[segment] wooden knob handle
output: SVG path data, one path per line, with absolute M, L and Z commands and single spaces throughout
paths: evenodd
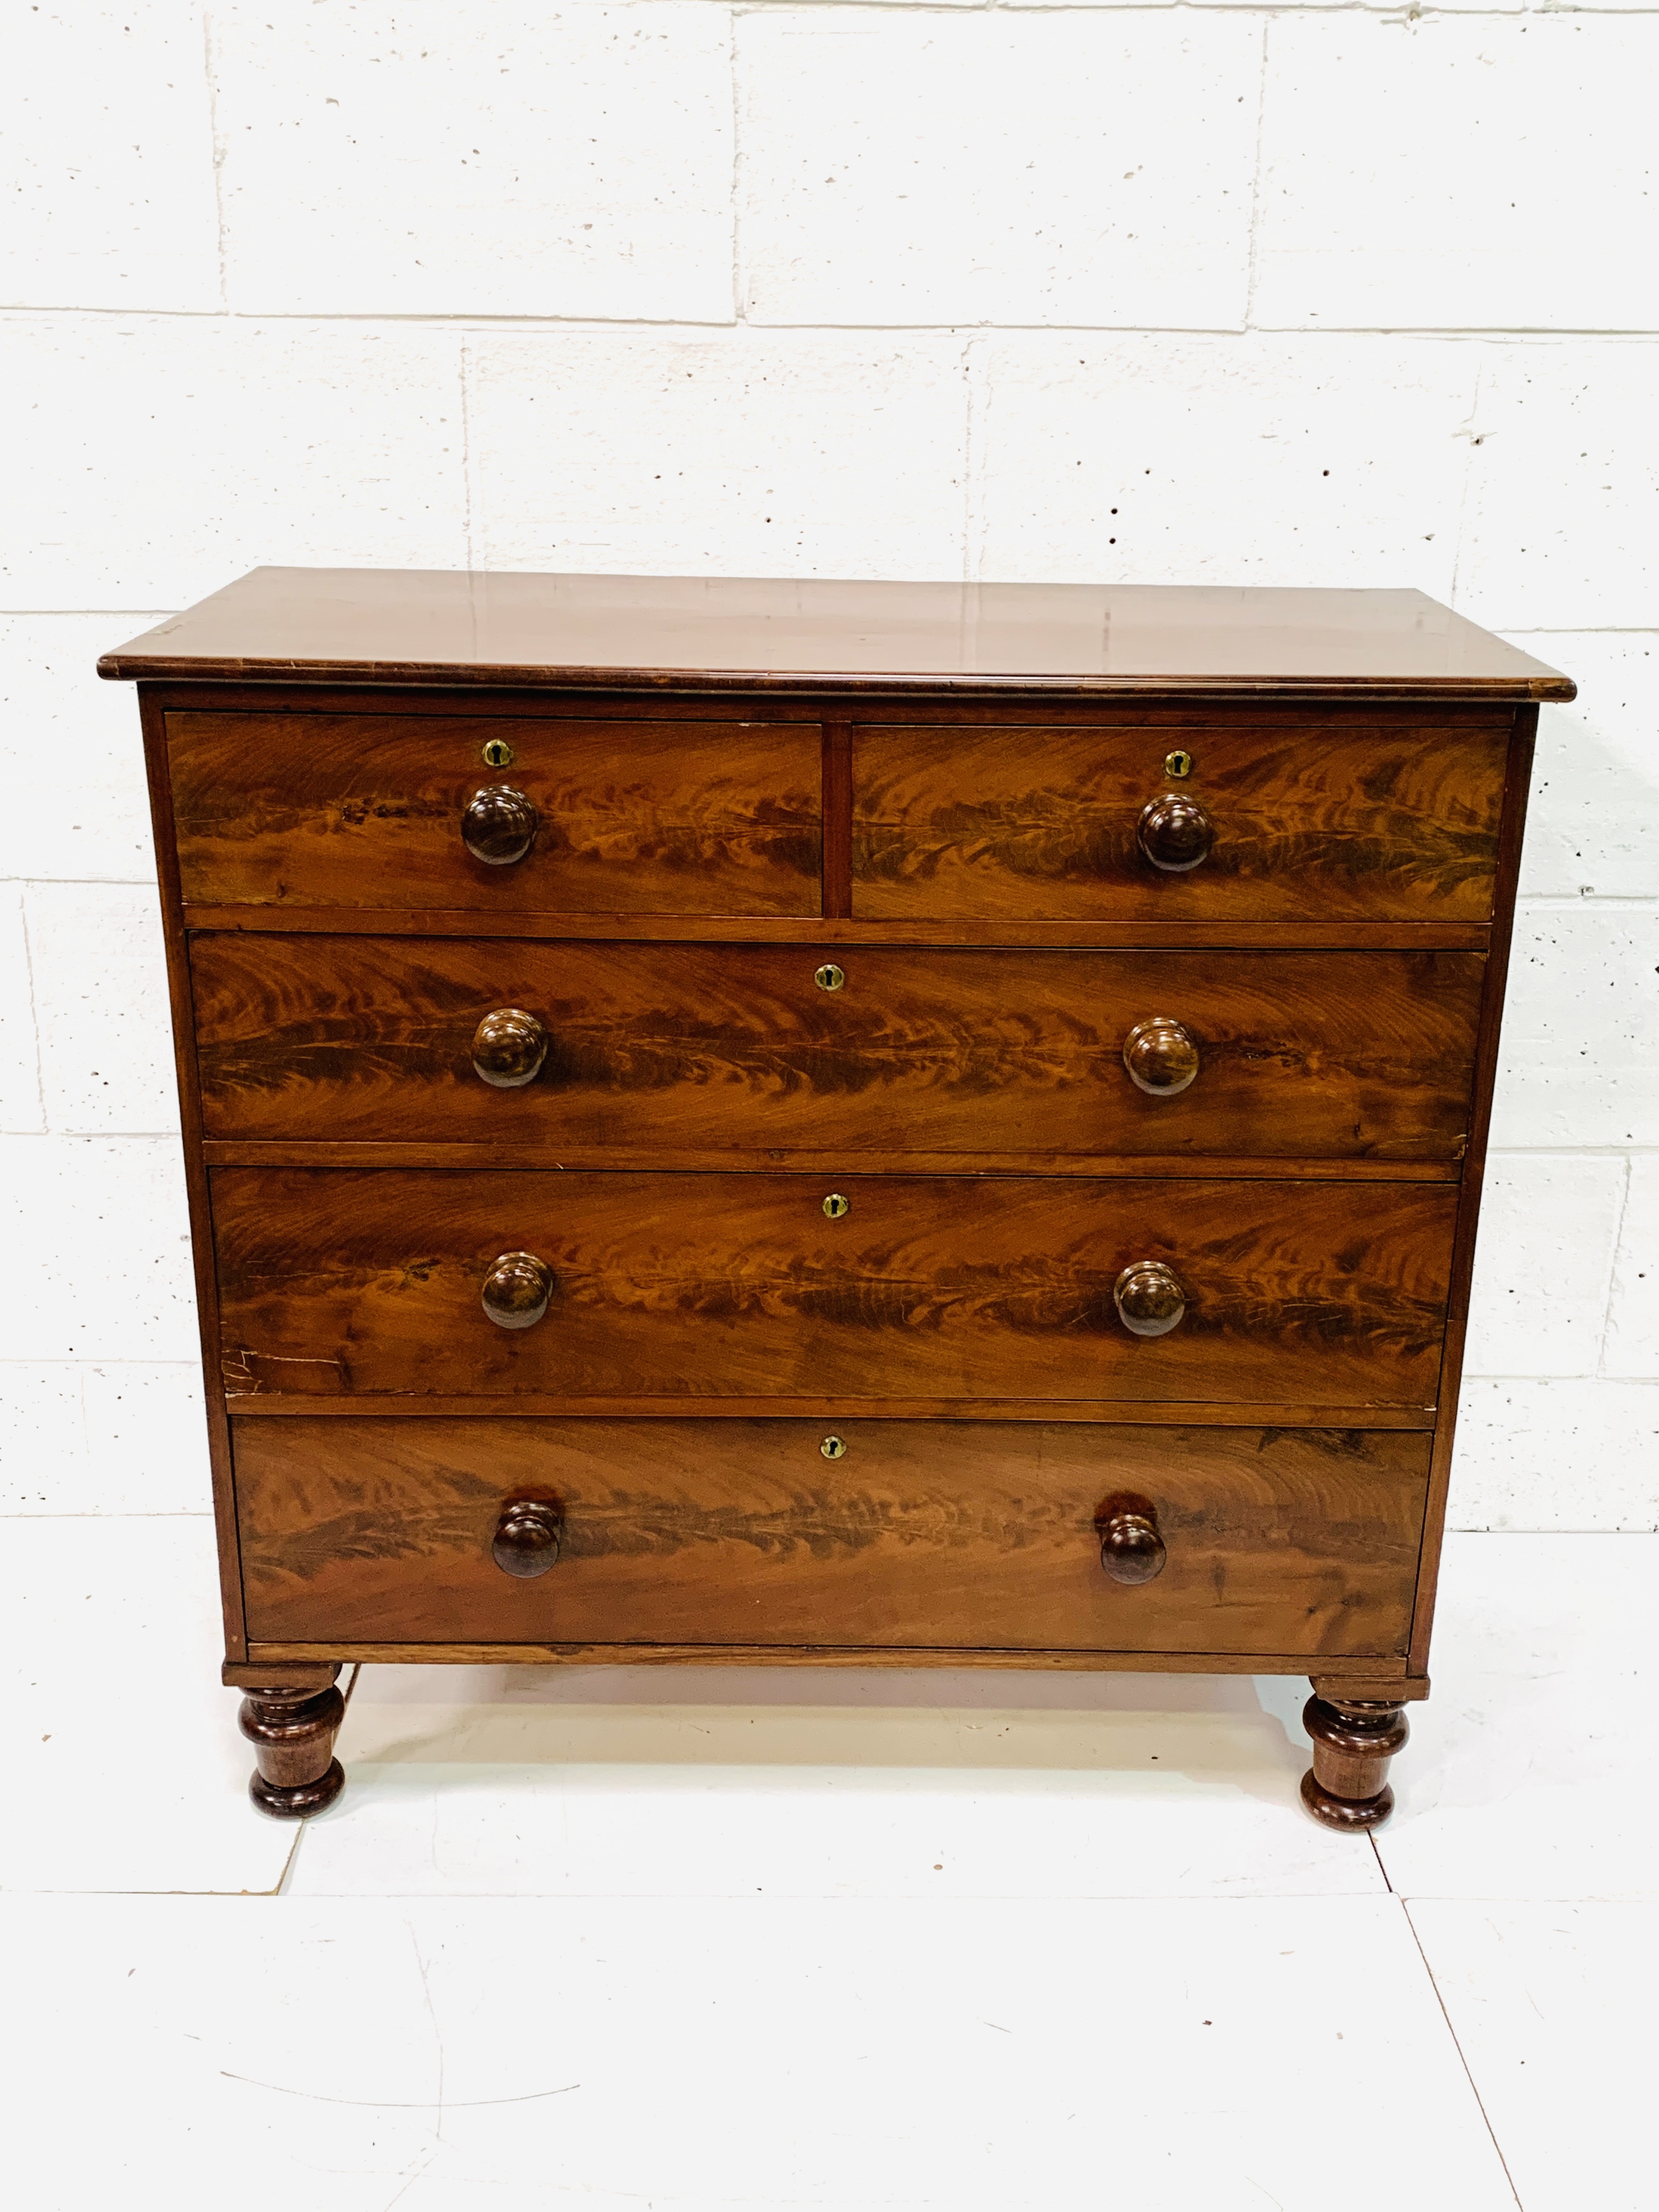
M 485 1315 L 495 1324 L 507 1330 L 526 1329 L 541 1320 L 547 1310 L 554 1284 L 553 1271 L 534 1254 L 518 1250 L 500 1255 L 484 1275 L 480 1297 Z
M 1174 1330 L 1186 1311 L 1186 1292 L 1178 1278 L 1165 1263 L 1144 1260 L 1124 1267 L 1114 1286 L 1114 1299 L 1120 1319 L 1128 1331 L 1141 1337 L 1158 1337 Z
M 532 1082 L 544 1064 L 549 1048 L 548 1032 L 536 1015 L 514 1006 L 488 1013 L 478 1024 L 472 1041 L 471 1054 L 474 1068 L 483 1081 L 493 1087 L 517 1088 Z
M 538 826 L 538 812 L 528 795 L 513 787 L 499 783 L 480 788 L 463 812 L 461 825 L 463 842 L 472 856 L 489 866 L 507 866 L 520 860 L 531 848 Z
M 562 1521 L 558 1507 L 544 1502 L 516 1500 L 503 1506 L 491 1546 L 492 1557 L 499 1568 L 514 1577 L 529 1578 L 545 1573 L 556 1563 L 561 1552 Z
M 1096 1518 L 1100 1538 L 1102 1566 L 1111 1579 L 1126 1585 L 1143 1584 L 1155 1578 L 1164 1569 L 1167 1557 L 1166 1547 L 1158 1527 L 1155 1507 L 1145 1498 L 1109 1499 Z
M 1155 1097 L 1171 1097 L 1186 1090 L 1195 1080 L 1200 1066 L 1199 1049 L 1181 1024 L 1161 1016 L 1139 1022 L 1127 1034 L 1122 1048 L 1123 1065 L 1137 1088 Z
M 1148 802 L 1139 820 L 1138 842 L 1144 856 L 1157 868 L 1168 872 L 1185 872 L 1198 866 L 1209 854 L 1213 841 L 1212 825 L 1198 801 L 1183 794 L 1165 793 Z

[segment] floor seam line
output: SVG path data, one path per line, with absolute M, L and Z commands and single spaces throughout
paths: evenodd
M 270 1895 L 280 1899 L 289 1893 L 289 1885 L 295 1867 L 306 1832 L 305 1822 L 296 1823 L 296 1832 L 279 1880 Z
M 1505 2157 L 1437 1980 L 1412 1917 L 1408 1901 L 1402 1897 L 1399 1899 L 1402 1913 L 1466 2076 L 1519 2212 L 1525 2211 Z
M 1365 1832 L 1374 1854 L 1377 1866 L 1388 1892 L 1391 1896 L 1395 1895 L 1382 1856 L 1375 1828 Z

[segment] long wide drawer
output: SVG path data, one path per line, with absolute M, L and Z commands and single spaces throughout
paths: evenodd
M 1068 1398 L 1428 1407 L 1437 1395 L 1457 1191 L 1420 1182 L 849 1176 L 836 1188 L 808 1176 L 220 1169 L 211 1182 L 227 1389 L 240 1393 L 589 1397 Z
M 424 713 L 356 714 L 177 712 L 167 715 L 168 756 L 182 892 L 188 904 L 475 910 L 497 915 L 544 912 L 811 916 L 821 912 L 821 734 L 818 724 L 661 718 L 473 717 Z
M 1420 1433 L 857 1420 L 838 1425 L 839 1456 L 825 1458 L 823 1427 L 789 1420 L 337 1419 L 307 1418 L 234 1423 L 235 1480 L 248 1634 L 262 1641 L 746 1645 L 1387 1656 L 1406 1648 L 1423 1518 L 1431 1440 Z M 559 1534 L 556 1563 L 531 1579 L 503 1572 L 491 1551 L 506 1507 L 538 1502 Z M 1164 1551 L 1161 1572 L 1138 1585 L 1113 1580 L 1102 1565 L 1103 1526 L 1127 1510 L 1150 1521 Z
M 592 943 L 225 933 L 197 936 L 191 955 L 205 1133 L 216 1139 L 465 1140 L 679 1153 L 789 1147 L 887 1152 L 1456 1160 L 1466 1141 L 1484 958 L 1460 952 L 996 951 Z
M 858 727 L 854 752 L 853 914 L 856 916 L 1142 921 L 1387 919 L 1482 922 L 1491 915 L 1511 708 L 1237 707 L 1219 714 L 1149 715 L 1144 722 L 1017 728 L 895 723 Z

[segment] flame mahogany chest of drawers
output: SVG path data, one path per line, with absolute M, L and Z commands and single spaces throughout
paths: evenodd
M 1293 1673 L 1310 1676 L 1309 1809 L 1339 1828 L 1382 1820 L 1407 1702 L 1422 1698 L 1536 702 L 1572 696 L 1570 682 L 1415 592 L 811 583 L 261 569 L 100 663 L 138 684 L 159 854 L 209 1406 L 228 1659 L 266 1811 L 303 1817 L 336 1796 L 343 1662 L 711 1660 Z

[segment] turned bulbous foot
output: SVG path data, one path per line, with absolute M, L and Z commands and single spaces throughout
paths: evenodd
M 1316 1820 L 1334 1829 L 1349 1831 L 1373 1828 L 1385 1821 L 1394 1808 L 1394 1794 L 1387 1781 L 1389 1762 L 1408 1741 L 1409 1730 L 1403 1709 L 1387 1702 L 1328 1699 L 1316 1695 L 1308 1701 L 1302 1719 L 1313 1743 L 1313 1764 L 1300 1784 L 1304 1803 Z
M 332 1754 L 335 1737 L 344 1715 L 344 1702 L 337 1687 L 316 1688 L 314 1680 L 300 1687 L 275 1683 L 250 1687 L 240 1708 L 239 1723 L 242 1734 L 254 1745 L 258 1766 L 249 1783 L 249 1794 L 258 1809 L 275 1818 L 305 1819 L 322 1811 L 337 1797 L 344 1785 L 343 1770 Z

